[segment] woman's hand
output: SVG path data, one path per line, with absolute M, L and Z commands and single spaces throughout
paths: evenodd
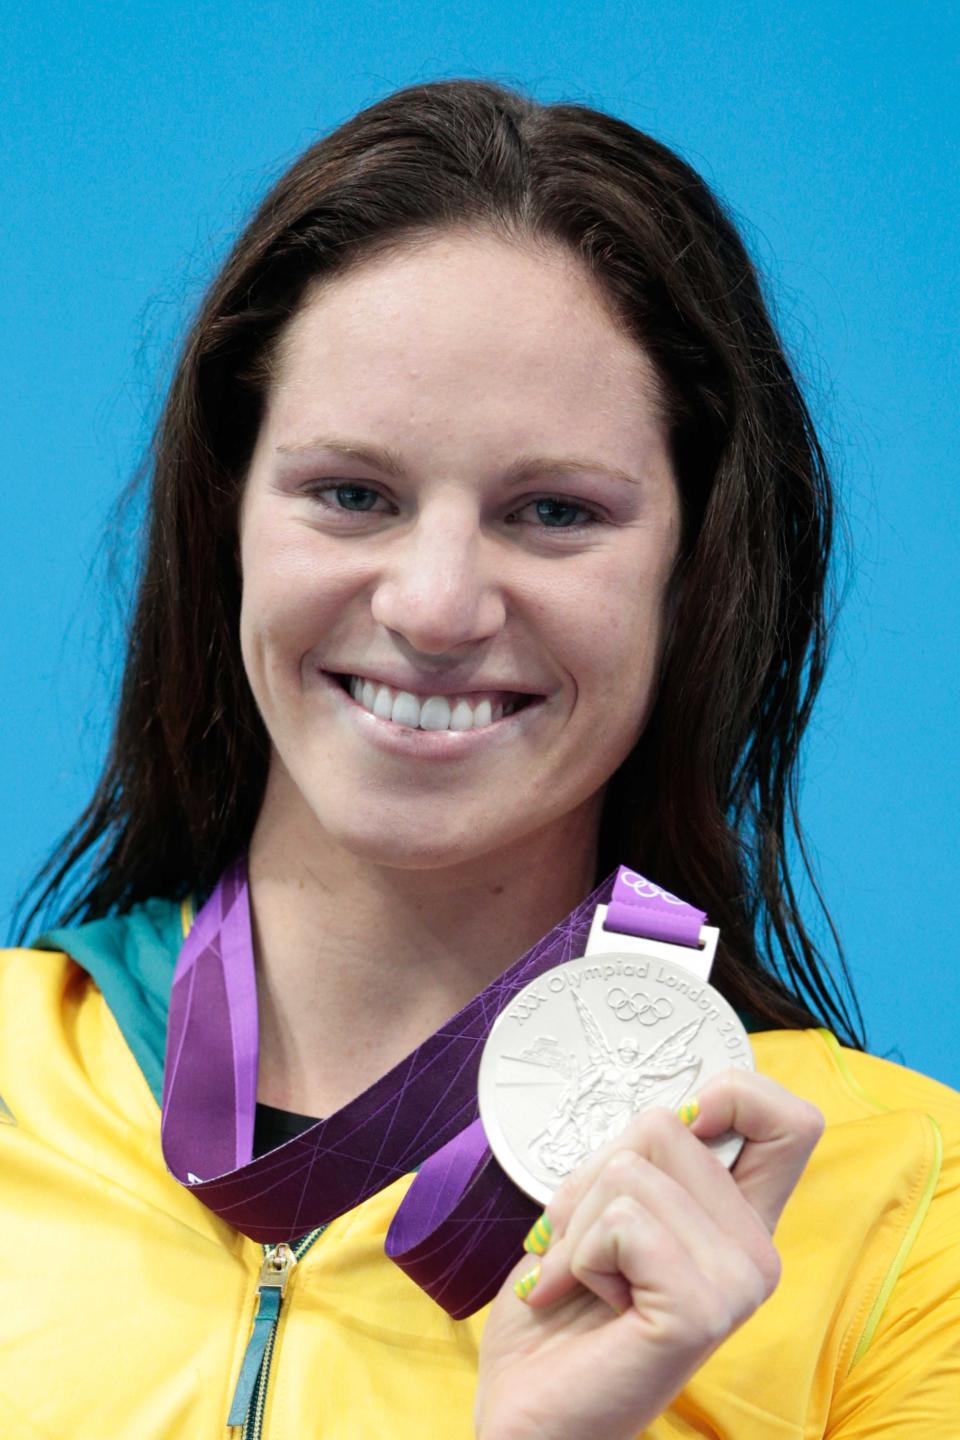
M 699 1098 L 699 1114 L 688 1128 L 668 1110 L 647 1111 L 573 1173 L 559 1190 L 545 1212 L 552 1238 L 524 1302 L 513 1288 L 534 1266 L 532 1254 L 518 1264 L 493 1304 L 483 1337 L 475 1419 L 479 1440 L 630 1440 L 658 1416 L 712 1352 L 768 1298 L 778 1283 L 781 1265 L 770 1236 L 824 1128 L 821 1112 L 766 1077 L 730 1070 L 708 1082 Z M 730 1173 L 701 1142 L 734 1128 L 747 1140 Z

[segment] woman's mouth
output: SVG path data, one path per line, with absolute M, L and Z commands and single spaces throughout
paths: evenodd
M 512 714 L 540 697 L 509 691 L 478 691 L 467 694 L 438 695 L 434 694 L 416 694 L 356 675 L 341 675 L 336 677 L 342 687 L 358 705 L 378 718 L 406 728 L 430 731 L 449 731 L 460 732 L 483 729 Z

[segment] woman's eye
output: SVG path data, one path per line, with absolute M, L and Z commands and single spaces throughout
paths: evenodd
M 338 484 L 315 484 L 310 486 L 307 493 L 329 509 L 354 513 L 383 512 L 388 504 L 376 488 L 353 482 L 343 482 Z
M 577 528 L 594 522 L 597 518 L 593 512 L 579 503 L 554 497 L 547 497 L 530 502 L 515 513 L 517 518 L 544 528 L 564 529 Z
M 381 497 L 376 491 L 368 487 L 355 484 L 340 484 L 327 492 L 335 497 L 336 504 L 341 508 L 352 511 L 371 511 Z

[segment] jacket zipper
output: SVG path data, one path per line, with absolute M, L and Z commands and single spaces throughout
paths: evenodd
M 259 1279 L 252 1331 L 245 1352 L 227 1421 L 228 1426 L 242 1425 L 241 1440 L 261 1440 L 263 1417 L 281 1305 L 288 1281 L 298 1262 L 326 1229 L 325 1224 L 311 1232 L 294 1245 L 283 1242 L 276 1245 L 263 1245 L 264 1256 Z

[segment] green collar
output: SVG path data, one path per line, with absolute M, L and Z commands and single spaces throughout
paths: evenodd
M 33 948 L 65 952 L 87 971 L 98 985 L 149 1085 L 157 1103 L 161 1105 L 169 1000 L 175 965 L 183 940 L 183 907 L 180 902 L 150 898 L 124 915 L 96 920 L 74 928 L 50 929 L 35 943 Z

